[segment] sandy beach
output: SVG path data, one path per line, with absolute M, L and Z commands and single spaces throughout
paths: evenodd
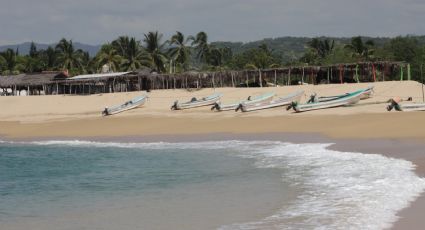
M 104 107 L 119 104 L 140 94 L 140 92 L 83 96 L 62 96 L 0 97 L 0 137 L 4 140 L 65 139 L 94 140 L 102 140 L 106 141 L 115 139 L 146 142 L 153 141 L 182 141 L 241 139 L 261 139 L 294 142 L 308 142 L 337 143 L 331 147 L 341 151 L 350 151 L 366 153 L 376 153 L 412 161 L 416 166 L 416 172 L 420 177 L 425 177 L 425 115 L 421 112 L 388 112 L 385 108 L 389 98 L 397 96 L 403 98 L 412 97 L 414 102 L 422 102 L 421 84 L 413 81 L 397 82 L 386 82 L 351 84 L 289 86 L 285 87 L 253 88 L 236 89 L 232 88 L 205 89 L 189 92 L 183 89 L 155 91 L 149 93 L 149 100 L 144 107 L 109 117 L 102 117 L 101 112 Z M 300 89 L 306 91 L 301 101 L 305 101 L 310 94 L 316 93 L 322 96 L 329 96 L 354 91 L 371 85 L 374 86 L 374 96 L 354 106 L 307 112 L 299 114 L 280 108 L 247 113 L 223 112 L 213 112 L 207 107 L 181 111 L 171 111 L 170 107 L 174 100 L 186 101 L 193 97 L 202 97 L 217 92 L 224 93 L 223 103 L 239 101 L 249 96 L 256 95 L 266 92 L 274 92 L 280 97 Z M 425 212 L 425 198 L 423 195 L 408 208 L 399 213 L 400 220 L 394 225 L 394 229 L 420 229 L 425 223 L 420 214 Z

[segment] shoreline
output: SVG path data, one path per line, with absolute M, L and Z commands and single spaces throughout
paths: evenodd
M 420 83 L 412 81 L 400 82 L 399 81 L 386 82 L 320 85 L 310 85 L 261 88 L 229 88 L 207 89 L 191 92 L 184 90 L 157 90 L 150 93 L 150 99 L 143 108 L 132 110 L 109 117 L 101 117 L 100 112 L 106 106 L 121 103 L 143 92 L 135 92 L 81 96 L 61 96 L 0 97 L 0 104 L 4 109 L 0 110 L 0 140 L 24 141 L 33 140 L 76 140 L 143 142 L 166 141 L 172 142 L 239 139 L 252 140 L 275 140 L 296 143 L 336 143 L 328 148 L 332 150 L 382 154 L 389 157 L 405 159 L 417 165 L 414 172 L 421 177 L 425 177 L 425 135 L 425 117 L 423 112 L 387 112 L 385 108 L 387 99 L 397 96 L 402 98 L 413 97 L 414 102 L 422 102 Z M 312 111 L 305 113 L 294 113 L 283 108 L 278 108 L 247 113 L 223 112 L 212 112 L 206 107 L 180 111 L 169 111 L 171 103 L 177 99 L 184 101 L 194 97 L 204 97 L 216 92 L 224 93 L 223 104 L 246 99 L 250 95 L 258 95 L 273 91 L 280 97 L 301 89 L 305 91 L 302 101 L 306 101 L 309 94 L 316 93 L 325 96 L 342 94 L 370 86 L 375 86 L 375 92 L 372 98 L 361 101 L 355 106 Z M 394 225 L 394 229 L 415 229 L 425 226 L 425 222 L 420 214 L 425 212 L 425 199 L 423 195 L 410 205 L 412 206 L 399 212 L 400 220 Z
M 281 133 L 241 133 L 237 134 L 231 133 L 188 134 L 172 135 L 143 135 L 135 136 L 81 137 L 77 137 L 55 138 L 51 137 L 9 139 L 11 138 L 1 139 L 7 141 L 17 141 L 21 142 L 34 141 L 61 140 L 76 140 L 106 142 L 145 143 L 152 142 L 169 142 L 173 143 L 184 142 L 215 141 L 232 140 L 253 141 L 251 140 L 278 141 L 296 143 L 333 143 L 328 149 L 345 152 L 359 152 L 365 154 L 379 154 L 388 157 L 402 159 L 410 161 L 416 166 L 414 170 L 417 175 L 421 177 L 425 177 L 425 156 L 422 151 L 425 147 L 425 143 L 416 140 L 396 139 L 375 139 L 371 140 L 359 139 L 337 139 L 329 137 L 319 133 Z M 420 213 L 425 213 L 425 191 L 407 207 L 401 210 L 396 214 L 399 218 L 390 229 L 419 229 L 425 225 L 425 221 Z

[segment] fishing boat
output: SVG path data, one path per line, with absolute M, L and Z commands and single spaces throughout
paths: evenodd
M 218 111 L 223 111 L 236 110 L 242 102 L 243 103 L 250 104 L 263 102 L 267 102 L 271 101 L 275 93 L 267 93 L 254 97 L 249 96 L 246 100 L 234 103 L 228 104 L 223 104 L 219 101 L 217 101 L 211 109 L 212 110 L 216 109 Z
M 349 93 L 339 95 L 331 96 L 325 96 L 317 97 L 317 96 L 316 92 L 315 94 L 311 95 L 309 100 L 308 103 L 321 102 L 325 102 L 334 100 L 342 98 L 348 95 Z M 374 86 L 369 86 L 371 87 L 366 88 L 363 93 L 360 99 L 361 100 L 367 99 L 370 98 L 373 92 Z
M 295 101 L 290 104 L 287 109 L 288 110 L 292 108 L 297 112 L 301 112 L 313 110 L 323 109 L 337 107 L 350 105 L 358 103 L 363 95 L 365 90 L 368 90 L 366 89 L 362 89 L 364 90 L 359 90 L 355 92 L 347 94 L 343 97 L 334 100 L 322 102 L 316 102 L 312 103 L 300 104 L 299 103 Z
M 269 101 L 265 101 L 254 103 L 245 103 L 243 102 L 240 104 L 238 109 L 241 109 L 242 112 L 247 112 L 266 109 L 290 105 L 293 102 L 299 102 L 304 93 L 304 91 L 298 91 L 284 97 L 280 97 L 276 99 Z
M 425 111 L 425 103 L 418 103 L 404 104 L 400 104 L 401 101 L 403 101 L 399 98 L 393 98 L 389 100 L 390 104 L 387 106 L 387 110 L 390 111 L 393 109 L 397 111 L 406 111 L 404 112 L 411 111 Z M 411 102 L 411 98 L 409 98 L 408 101 L 410 100 Z
M 204 97 L 200 99 L 198 99 L 195 97 L 190 100 L 191 101 L 180 103 L 177 99 L 171 107 L 171 110 L 180 110 L 194 108 L 204 106 L 212 105 L 219 101 L 223 94 L 219 93 L 217 93 L 210 96 Z
M 107 107 L 102 111 L 102 115 L 107 116 L 107 115 L 111 115 L 119 113 L 132 109 L 143 106 L 147 100 L 148 96 L 147 95 L 143 95 L 134 98 L 131 100 L 124 103 L 123 104 L 111 107 Z

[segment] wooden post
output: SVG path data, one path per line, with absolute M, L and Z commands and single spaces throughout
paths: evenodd
M 327 84 L 330 84 L 330 75 L 329 66 L 327 69 Z
M 302 71 L 302 78 L 301 83 L 303 86 L 304 82 L 305 70 L 305 69 L 303 66 Z
M 384 63 L 383 68 L 382 74 L 383 73 L 382 77 L 383 77 L 382 81 L 385 81 L 385 77 L 386 67 L 386 63 L 385 65 Z
M 373 77 L 373 81 L 376 82 L 376 71 L 375 66 L 372 62 L 372 69 Z
M 259 75 L 260 87 L 262 88 L 263 87 L 262 80 L 262 76 L 261 69 L 259 69 Z
M 411 72 L 410 63 L 408 63 L 407 66 L 407 76 L 409 82 L 411 79 Z
M 277 70 L 274 71 L 275 81 L 275 87 L 277 87 Z
M 166 78 L 162 77 L 163 87 L 161 88 L 165 89 L 165 79 Z
M 311 72 L 312 83 L 314 86 L 315 82 L 314 71 L 312 67 Z
M 235 87 L 234 80 L 234 74 L 232 71 L 231 73 L 232 87 L 234 88 Z
M 424 86 L 423 70 L 423 64 L 420 65 L 421 79 L 421 83 L 423 102 L 425 102 Z
M 215 73 L 212 73 L 212 83 L 214 90 L 215 88 Z
M 288 75 L 288 85 L 291 85 L 291 68 L 289 68 Z
M 138 76 L 138 91 L 142 91 L 140 90 L 142 89 L 140 76 Z
M 343 69 L 342 65 L 342 63 L 339 67 L 341 68 L 339 68 L 340 70 L 340 83 L 343 84 L 343 71 L 342 67 Z
M 246 73 L 246 85 L 248 89 L 249 87 L 249 78 L 247 70 L 245 73 Z

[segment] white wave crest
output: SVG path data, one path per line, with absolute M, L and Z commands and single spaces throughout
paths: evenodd
M 396 213 L 404 208 L 425 190 L 425 180 L 419 177 L 413 172 L 414 166 L 411 162 L 403 160 L 390 158 L 381 155 L 346 152 L 340 152 L 327 149 L 330 144 L 282 144 L 258 152 L 250 157 L 256 157 L 258 167 L 286 168 L 283 179 L 292 181 L 302 188 L 297 200 L 274 215 L 257 222 L 244 223 L 221 227 L 221 229 L 331 229 L 382 229 L 389 228 L 397 219 Z

